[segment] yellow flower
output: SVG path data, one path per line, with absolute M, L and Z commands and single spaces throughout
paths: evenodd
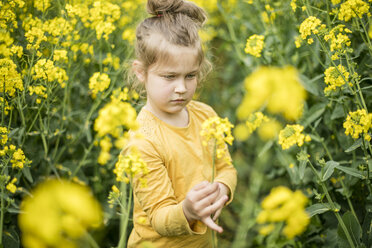
M 254 34 L 247 39 L 247 41 L 245 49 L 245 53 L 250 54 L 256 57 L 261 57 L 261 52 L 264 46 L 264 36 L 262 35 L 258 35 Z
M 23 234 L 22 242 L 25 247 L 34 247 L 37 243 L 38 247 L 78 247 L 76 240 L 84 234 L 88 228 L 96 228 L 100 226 L 102 222 L 102 212 L 99 203 L 95 200 L 90 191 L 87 187 L 64 180 L 49 180 L 38 185 L 34 191 L 32 197 L 28 196 L 22 201 L 21 208 L 21 213 L 19 216 L 19 225 Z
M 245 85 L 246 93 L 242 101 L 237 110 L 237 115 L 239 119 L 246 119 L 253 112 L 263 108 L 265 105 L 270 113 L 277 114 L 282 114 L 287 120 L 297 120 L 302 114 L 302 109 L 306 96 L 306 92 L 299 81 L 296 69 L 292 67 L 288 66 L 283 68 L 271 67 L 261 67 L 250 75 L 245 80 Z
M 17 71 L 17 67 L 16 65 L 11 59 L 7 58 L 2 58 L 4 59 L 0 59 L 0 92 L 4 92 L 8 94 L 10 96 L 14 96 L 16 90 L 22 91 L 24 90 L 23 83 L 21 76 Z
M 366 110 L 362 109 L 363 110 L 358 110 L 353 112 L 349 112 L 345 122 L 343 123 L 343 127 L 346 129 L 344 134 L 352 136 L 355 139 L 359 138 L 361 134 L 363 134 L 365 140 L 370 141 L 371 139 L 369 132 L 372 126 L 372 114 L 368 114 Z
M 203 140 L 202 142 L 204 146 L 208 146 L 210 141 L 215 142 L 216 148 L 216 156 L 218 159 L 225 158 L 226 162 L 231 163 L 230 159 L 226 156 L 225 152 L 226 146 L 225 142 L 231 145 L 234 139 L 231 133 L 231 129 L 234 127 L 227 118 L 221 118 L 217 116 L 209 118 L 203 122 L 202 127 L 200 134 Z
M 97 133 L 99 137 L 103 137 L 109 134 L 115 138 L 119 138 L 123 136 L 125 131 L 125 128 L 130 129 L 135 129 L 139 126 L 136 121 L 137 114 L 135 109 L 128 102 L 124 102 L 119 99 L 115 98 L 111 98 L 111 101 L 105 105 L 102 109 L 99 110 L 97 119 L 95 121 L 94 125 L 94 129 Z
M 325 76 L 324 82 L 328 85 L 327 86 L 324 90 L 324 92 L 327 96 L 331 91 L 336 91 L 337 87 L 342 87 L 345 83 L 346 82 L 348 83 L 349 78 L 349 74 L 346 70 L 342 65 L 338 65 L 336 69 L 336 67 L 330 67 L 324 72 Z
M 325 29 L 325 25 L 321 23 L 321 21 L 317 18 L 313 16 L 310 16 L 301 23 L 299 30 L 300 34 L 300 38 L 303 40 L 306 40 L 308 36 L 309 36 L 313 34 L 318 34 L 320 30 Z M 308 40 L 309 45 L 310 44 L 312 43 L 312 39 Z
M 12 181 L 7 184 L 6 189 L 10 191 L 10 192 L 14 194 L 16 192 L 17 188 L 15 184 L 17 182 L 17 178 L 13 178 Z
M 258 130 L 258 134 L 261 139 L 264 140 L 264 141 L 273 139 L 277 137 L 279 133 L 279 132 L 282 128 L 282 126 L 279 122 L 274 119 L 272 119 L 270 118 L 268 122 L 266 122 L 262 123 Z
M 89 89 L 91 89 L 93 98 L 95 98 L 98 92 L 102 92 L 108 88 L 110 84 L 111 81 L 109 77 L 106 73 L 95 72 L 91 78 L 89 80 Z
M 7 127 L 1 127 L 0 125 L 0 145 L 5 145 L 7 143 L 8 139 L 8 135 L 9 131 L 8 131 Z
M 26 158 L 22 149 L 19 148 L 13 153 L 11 161 L 12 165 L 12 168 L 16 168 L 23 169 L 24 165 L 26 161 Z
M 44 86 L 40 85 L 38 86 L 29 86 L 29 91 L 30 93 L 28 94 L 32 95 L 35 94 L 46 99 L 48 95 L 47 96 L 46 89 Z
M 307 142 L 311 141 L 311 139 L 309 135 L 302 134 L 304 127 L 300 125 L 296 124 L 294 125 L 287 125 L 284 129 L 280 131 L 279 136 L 279 143 L 282 147 L 283 150 L 289 149 L 291 147 L 297 144 L 300 148 L 303 144 L 305 140 Z
M 146 185 L 146 179 L 142 177 L 148 174 L 148 170 L 147 165 L 141 158 L 139 153 L 136 149 L 132 149 L 129 154 L 127 154 L 124 156 L 120 154 L 118 162 L 115 164 L 115 168 L 113 171 L 116 175 L 116 180 L 124 182 L 129 183 L 132 178 L 137 175 L 141 176 L 140 177 L 139 179 L 143 187 L 147 186 Z
M 67 51 L 62 49 L 63 50 L 54 50 L 53 57 L 53 59 L 54 61 L 67 62 L 68 58 L 67 57 Z
M 309 223 L 310 218 L 309 217 L 305 210 L 305 205 L 307 204 L 308 200 L 304 194 L 300 191 L 293 192 L 286 187 L 282 186 L 277 187 L 272 189 L 269 195 L 262 201 L 261 205 L 263 209 L 259 214 L 256 219 L 257 223 L 262 224 L 268 224 L 260 229 L 260 233 L 263 235 L 268 235 L 274 228 L 274 223 L 279 222 L 285 222 L 286 224 L 282 232 L 287 238 L 291 239 L 295 236 L 302 233 L 306 228 Z
M 347 0 L 341 4 L 338 16 L 339 20 L 349 21 L 352 17 L 357 17 L 357 15 L 360 19 L 364 14 L 366 14 L 370 17 L 369 9 L 369 5 L 365 2 L 362 0 Z
M 32 69 L 33 75 L 33 79 L 35 80 L 40 79 L 44 80 L 48 82 L 52 82 L 57 81 L 63 89 L 65 87 L 65 83 L 64 82 L 68 80 L 68 77 L 65 70 L 59 67 L 55 66 L 52 60 L 43 59 L 39 59 L 33 67 Z
M 111 158 L 110 150 L 112 147 L 111 139 L 107 136 L 104 136 L 104 138 L 100 140 L 99 145 L 100 143 L 101 150 L 100 154 L 98 158 L 98 163 L 102 165 L 106 164 Z
M 35 0 L 34 3 L 34 7 L 40 11 L 44 12 L 45 10 L 51 6 L 50 0 Z

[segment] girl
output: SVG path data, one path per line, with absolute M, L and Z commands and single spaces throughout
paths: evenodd
M 131 131 L 131 140 L 123 151 L 125 154 L 135 148 L 147 164 L 149 172 L 146 176 L 148 187 L 142 187 L 137 177 L 133 179 L 134 201 L 133 217 L 134 227 L 128 241 L 128 247 L 139 247 L 143 241 L 150 241 L 157 247 L 212 247 L 211 230 L 219 232 L 224 231 L 215 222 L 225 204 L 231 202 L 236 183 L 236 171 L 231 164 L 222 159 L 216 161 L 216 173 L 215 182 L 211 184 L 213 150 L 202 145 L 200 133 L 203 121 L 217 114 L 208 105 L 191 100 L 208 63 L 205 59 L 198 31 L 207 18 L 203 9 L 188 1 L 176 0 L 148 0 L 147 8 L 152 17 L 145 19 L 136 29 L 136 59 L 133 63 L 133 69 L 139 83 L 144 86 L 147 99 L 137 118 L 140 128 L 136 131 Z M 137 133 L 141 134 L 142 138 L 135 138 Z M 138 219 L 147 220 L 138 224 Z

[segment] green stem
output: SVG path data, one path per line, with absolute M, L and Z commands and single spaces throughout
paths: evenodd
M 82 159 L 79 163 L 77 167 L 71 175 L 70 178 L 73 178 L 84 164 L 85 161 L 87 157 L 94 145 L 94 142 L 91 142 L 91 143 L 87 150 L 86 150 Z
M 129 218 L 132 202 L 132 186 L 130 186 L 128 198 L 128 204 L 126 205 L 126 209 L 124 209 L 122 207 L 122 212 L 125 210 L 127 211 L 121 221 L 121 233 L 120 240 L 118 246 L 118 248 L 125 248 L 126 246 L 127 227 L 128 226 Z M 123 197 L 123 201 L 125 201 L 127 197 Z M 125 189 L 126 191 L 126 186 Z M 124 182 L 123 184 L 125 184 Z M 125 204 L 124 205 L 125 207 Z
M 2 242 L 3 230 L 4 214 L 5 209 L 4 206 L 4 201 L 3 197 L 4 193 L 4 188 L 5 187 L 1 186 L 1 194 L 0 198 L 1 202 L 0 224 L 0 247 L 2 247 Z
M 350 198 L 348 194 L 346 194 L 347 201 L 349 206 L 352 213 L 355 217 L 357 220 L 358 218 L 351 202 Z M 343 184 L 343 179 L 341 179 L 340 182 L 345 192 L 346 187 L 344 183 Z
M 336 208 L 335 204 L 332 199 L 324 182 L 321 181 L 321 177 L 319 175 L 317 171 L 312 164 L 310 160 L 308 160 L 310 166 L 312 170 L 316 176 L 326 196 L 327 200 L 331 207 L 338 220 L 339 224 L 340 224 L 342 229 L 344 232 L 349 244 L 351 248 L 355 248 L 355 246 L 353 242 L 350 234 L 338 211 L 340 211 Z
M 216 156 L 217 142 L 215 138 L 214 141 L 214 146 L 213 150 L 212 163 L 212 177 L 211 181 L 212 183 L 214 182 L 215 174 L 215 164 Z
M 95 248 L 99 248 L 99 246 L 94 239 L 90 234 L 89 232 L 86 232 L 85 236 L 87 241 L 88 241 L 88 242 L 90 246 L 90 247 Z

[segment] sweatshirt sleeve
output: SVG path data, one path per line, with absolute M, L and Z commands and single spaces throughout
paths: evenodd
M 172 185 L 163 161 L 159 152 L 158 153 L 159 146 L 154 145 L 152 142 L 146 139 L 137 139 L 131 141 L 129 145 L 122 152 L 127 153 L 130 149 L 135 147 L 140 153 L 142 159 L 146 162 L 149 173 L 144 177 L 147 181 L 147 186 L 142 188 L 138 177 L 133 178 L 133 192 L 138 200 L 142 208 L 149 218 L 152 228 L 162 236 L 175 236 L 191 234 L 205 234 L 207 227 L 201 223 L 194 223 L 191 228 L 184 214 L 183 209 L 182 202 L 177 202 Z

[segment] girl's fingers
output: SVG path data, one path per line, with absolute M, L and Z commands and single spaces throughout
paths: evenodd
M 213 230 L 217 231 L 217 232 L 221 233 L 223 232 L 223 228 L 219 226 L 212 220 L 210 216 L 206 217 L 208 218 L 203 218 L 201 221 L 205 224 L 210 228 Z
M 200 183 L 195 185 L 192 189 L 197 191 L 201 189 L 206 187 L 209 183 L 208 181 L 203 181 Z
M 200 189 L 195 192 L 196 194 L 196 199 L 199 200 L 203 199 L 207 197 L 211 194 L 217 191 L 218 193 L 219 191 L 219 187 L 217 183 L 209 184 L 209 182 L 207 186 L 206 184 L 205 187 Z
M 216 221 L 221 213 L 222 212 L 222 208 L 221 208 L 219 209 L 215 212 L 215 213 L 213 217 L 213 221 Z
M 203 214 L 201 215 L 204 216 L 209 216 L 214 213 L 218 210 L 223 208 L 224 205 L 228 199 L 229 198 L 225 195 L 222 197 L 217 201 L 208 207 L 205 208 L 203 212 L 205 213 Z
M 203 208 L 207 207 L 212 204 L 213 204 L 215 200 L 218 196 L 219 195 L 219 191 L 214 191 L 216 192 L 213 192 L 207 196 L 203 198 L 202 198 L 198 201 L 197 205 Z

